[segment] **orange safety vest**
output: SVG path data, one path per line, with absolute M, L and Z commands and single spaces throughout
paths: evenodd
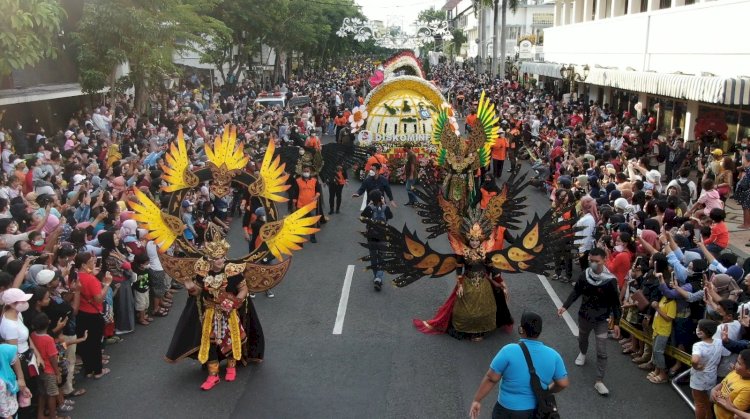
M 310 203 L 315 201 L 316 189 L 317 183 L 317 179 L 313 178 L 306 180 L 301 177 L 296 179 L 298 189 L 297 204 L 297 208 L 301 208 Z
M 497 195 L 497 192 L 493 191 L 488 191 L 483 188 L 480 188 L 480 192 L 482 196 L 481 198 L 480 205 L 481 210 L 485 210 L 491 198 Z
M 476 123 L 477 119 L 477 115 L 475 114 L 471 114 L 466 118 L 466 122 L 469 126 L 474 127 Z
M 343 173 L 342 171 L 337 171 L 336 176 L 336 180 L 339 185 L 345 185 L 346 183 L 346 178 L 344 178 Z
M 491 148 L 491 155 L 492 159 L 497 160 L 506 160 L 506 155 L 507 149 L 509 145 L 507 138 L 501 136 L 497 138 L 495 142 Z
M 383 155 L 378 153 L 370 157 L 367 161 L 365 167 L 365 171 L 369 171 L 372 166 L 377 163 L 381 165 L 381 170 L 380 168 L 379 174 L 385 174 L 387 169 L 386 164 L 386 159 Z
M 305 147 L 314 148 L 314 149 L 319 151 L 322 149 L 320 140 L 315 136 L 312 136 L 308 137 L 305 143 Z

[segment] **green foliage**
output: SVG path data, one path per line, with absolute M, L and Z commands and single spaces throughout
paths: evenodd
M 204 14 L 216 5 L 215 0 L 97 0 L 87 2 L 75 37 L 79 44 L 80 79 L 83 90 L 88 93 L 96 92 L 106 87 L 122 89 L 124 81 L 115 80 L 115 71 L 118 65 L 128 62 L 130 70 L 128 78 L 136 89 L 136 102 L 146 94 L 146 87 L 160 82 L 164 75 L 174 72 L 172 52 L 186 50 L 205 43 L 208 38 L 225 36 L 229 32 L 223 22 Z
M 44 58 L 54 58 L 56 54 L 56 38 L 60 31 L 61 22 L 66 13 L 57 0 L 0 0 L 0 28 L 0 76 L 5 76 L 14 70 L 18 70 L 34 65 Z
M 429 22 L 433 20 L 446 20 L 447 16 L 446 11 L 441 9 L 437 9 L 433 6 L 428 9 L 425 9 L 419 12 L 417 21 Z

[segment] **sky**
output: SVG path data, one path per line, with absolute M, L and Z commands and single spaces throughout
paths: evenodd
M 446 0 L 355 0 L 356 3 L 362 6 L 362 12 L 370 20 L 383 20 L 387 27 L 390 23 L 394 23 L 400 26 L 408 28 L 417 18 L 418 13 L 422 10 L 427 9 L 433 6 L 437 9 L 441 8 L 446 2 Z

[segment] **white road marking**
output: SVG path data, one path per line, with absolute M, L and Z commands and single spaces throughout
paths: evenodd
M 559 309 L 563 304 L 559 297 L 551 286 L 545 275 L 537 275 L 540 281 L 547 292 L 551 298 L 557 309 Z M 578 326 L 570 315 L 568 311 L 564 312 L 562 317 L 568 326 L 574 336 L 578 337 L 579 331 Z
M 355 265 L 348 265 L 338 307 L 335 323 L 333 330 L 333 334 L 338 335 L 342 334 L 343 327 L 350 291 L 351 284 L 354 271 Z
M 368 200 L 367 202 L 368 196 L 367 192 L 366 190 L 362 196 L 362 202 L 360 210 L 360 212 L 364 211 L 364 210 L 367 205 Z

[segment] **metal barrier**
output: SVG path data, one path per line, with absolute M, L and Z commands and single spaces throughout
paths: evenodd
M 673 378 L 670 382 L 671 386 L 693 411 L 695 411 L 695 406 L 690 395 L 686 394 L 679 385 L 676 383 L 690 373 L 690 369 L 688 369 Z M 646 335 L 630 323 L 621 318 L 620 323 L 621 329 L 625 330 L 639 340 L 650 345 L 652 344 L 652 337 Z M 665 355 L 669 356 L 674 359 L 679 361 L 686 365 L 691 365 L 692 363 L 690 354 L 668 344 L 665 351 Z

